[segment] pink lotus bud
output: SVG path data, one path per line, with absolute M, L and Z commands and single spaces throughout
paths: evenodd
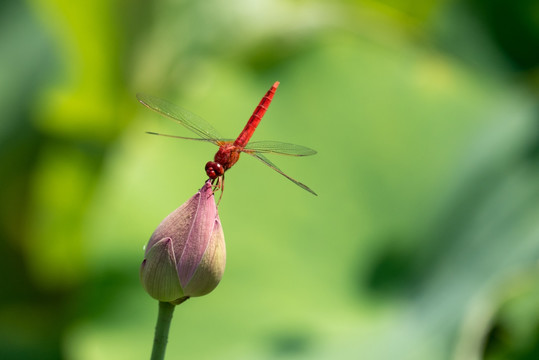
M 226 253 L 224 235 L 214 199 L 211 182 L 206 182 L 204 186 L 190 199 L 166 217 L 153 233 L 146 247 L 145 256 L 140 269 L 140 276 L 143 287 L 155 299 L 165 302 L 179 303 L 190 297 L 202 296 L 209 293 L 218 285 L 224 272 L 226 260 Z

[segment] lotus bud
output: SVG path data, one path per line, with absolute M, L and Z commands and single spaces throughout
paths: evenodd
M 191 297 L 201 296 L 209 293 L 218 285 L 224 272 L 226 260 L 226 253 L 224 235 L 214 199 L 211 183 L 208 181 L 195 195 L 165 218 L 153 233 L 146 247 L 145 256 L 140 269 L 140 276 L 143 287 L 154 298 L 160 301 L 178 304 Z

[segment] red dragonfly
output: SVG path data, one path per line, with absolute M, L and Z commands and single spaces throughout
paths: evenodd
M 176 121 L 199 136 L 201 138 L 194 138 L 148 132 L 150 134 L 190 140 L 207 141 L 220 147 L 214 157 L 214 161 L 208 161 L 204 169 L 214 185 L 219 189 L 223 189 L 225 172 L 233 166 L 239 159 L 240 153 L 249 154 L 262 162 L 300 187 L 313 194 L 317 195 L 314 191 L 304 184 L 287 175 L 262 154 L 277 154 L 295 156 L 305 156 L 317 154 L 315 150 L 303 146 L 281 142 L 271 141 L 263 141 L 249 142 L 249 141 L 271 102 L 280 82 L 276 82 L 264 96 L 254 111 L 243 130 L 235 140 L 220 138 L 217 131 L 205 120 L 188 111 L 161 99 L 142 94 L 137 94 L 138 100 L 147 107 Z

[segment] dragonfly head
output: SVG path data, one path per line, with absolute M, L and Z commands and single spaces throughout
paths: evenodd
M 207 174 L 210 179 L 215 179 L 223 175 L 225 171 L 224 167 L 220 164 L 220 163 L 212 161 L 208 161 L 205 167 L 205 170 Z

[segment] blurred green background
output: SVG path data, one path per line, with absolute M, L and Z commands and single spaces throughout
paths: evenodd
M 358 1 L 269 0 L 217 1 L 124 1 L 10 0 L 0 3 L 0 185 L 1 235 L 0 359 L 149 359 L 158 303 L 144 292 L 137 277 L 146 241 L 162 219 L 196 192 L 205 180 L 203 167 L 217 149 L 208 144 L 148 136 L 145 130 L 192 136 L 187 130 L 139 105 L 134 94 L 142 92 L 165 98 L 204 117 L 227 137 L 235 137 L 266 90 L 276 81 L 282 82 L 253 140 L 280 140 L 316 148 L 317 156 L 302 158 L 271 157 L 285 172 L 312 187 L 320 195 L 316 198 L 246 155 L 227 175 L 226 191 L 219 208 L 227 243 L 227 268 L 221 284 L 211 295 L 190 300 L 176 309 L 167 354 L 169 359 L 539 359 L 539 49 L 539 2 L 534 0 Z

